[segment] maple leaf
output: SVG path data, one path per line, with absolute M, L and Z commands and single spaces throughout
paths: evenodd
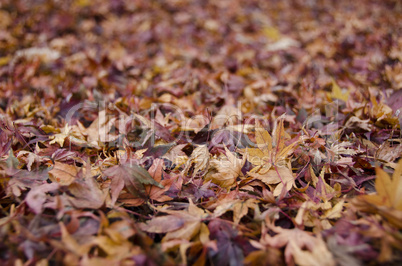
M 61 243 L 59 243 L 55 241 L 53 241 L 53 245 L 58 246 L 61 250 L 65 250 L 69 251 L 78 256 L 82 256 L 86 254 L 88 254 L 89 251 L 93 245 L 90 240 L 92 239 L 88 238 L 86 239 L 85 243 L 79 243 L 68 231 L 65 225 L 61 222 L 59 223 L 61 234 Z
M 339 199 L 341 192 L 341 187 L 339 183 L 335 183 L 334 187 L 332 187 L 326 183 L 324 175 L 330 171 L 327 167 L 323 167 L 319 176 L 316 176 L 311 166 L 310 165 L 311 188 L 308 184 L 305 189 L 311 191 L 304 197 L 308 200 L 302 203 L 295 218 L 295 222 L 296 224 L 314 227 L 320 224 L 322 228 L 327 229 L 331 228 L 332 226 L 329 220 L 333 219 L 337 219 L 341 217 L 342 212 L 344 205 L 344 201 Z
M 8 196 L 15 195 L 13 196 L 19 197 L 22 195 L 22 191 L 36 187 L 42 185 L 48 178 L 48 168 L 42 169 L 35 171 L 28 171 L 23 169 L 19 169 L 19 160 L 15 157 L 12 148 L 9 151 L 8 159 L 0 161 L 0 165 L 4 170 L 0 170 L 0 174 L 7 179 L 9 179 L 6 190 Z
M 208 215 L 205 211 L 199 208 L 190 200 L 189 205 L 187 211 L 181 211 L 162 209 L 158 211 L 166 213 L 170 215 L 165 216 L 155 217 L 151 220 L 144 224 L 141 224 L 140 227 L 144 231 L 152 233 L 167 233 L 162 240 L 162 242 L 174 239 L 183 239 L 190 240 L 200 231 L 202 223 L 202 219 L 206 218 Z
M 340 218 L 342 214 L 342 210 L 344 206 L 344 201 L 341 200 L 335 204 L 329 202 L 317 203 L 313 201 L 305 201 L 299 208 L 299 210 L 295 219 L 295 223 L 301 225 L 310 226 L 308 227 L 313 227 L 317 226 L 316 219 L 321 224 L 322 229 L 330 229 L 332 226 L 329 220 L 332 219 L 336 219 Z M 315 212 L 314 216 L 311 212 Z
M 87 129 L 82 124 L 78 122 L 78 127 L 81 135 L 87 136 L 87 140 L 86 144 L 92 147 L 98 148 L 104 143 L 114 141 L 119 137 L 118 135 L 111 133 L 111 129 L 112 129 L 117 118 L 108 116 L 105 110 L 100 111 L 98 116 L 91 124 Z M 75 139 L 77 138 L 73 138 L 73 140 Z
M 293 174 L 289 168 L 291 167 L 289 166 L 286 167 L 280 166 L 275 169 L 271 169 L 267 172 L 263 174 L 258 173 L 248 172 L 248 175 L 256 179 L 260 180 L 266 184 L 270 185 L 271 184 L 278 184 L 275 188 L 272 195 L 276 196 L 280 195 L 284 187 L 287 192 L 291 189 L 294 184 L 294 179 Z M 283 185 L 286 184 L 286 187 Z
M 352 200 L 353 203 L 359 210 L 374 213 L 378 213 L 388 220 L 392 224 L 402 229 L 402 158 L 398 163 L 391 178 L 385 171 L 378 167 L 376 167 L 376 179 L 375 183 L 376 193 L 368 195 L 361 195 Z
M 50 184 L 46 183 L 39 186 L 37 186 L 31 189 L 28 193 L 26 197 L 27 204 L 33 212 L 37 214 L 41 213 L 44 207 L 43 206 L 49 197 L 45 193 L 50 192 L 58 189 L 59 185 L 56 183 L 52 183 Z
M 393 112 L 392 108 L 390 107 L 386 104 L 382 102 L 378 103 L 375 97 L 372 95 L 370 99 L 372 103 L 373 107 L 369 109 L 369 114 L 371 118 L 376 119 L 375 125 L 379 126 L 390 125 L 400 126 L 398 119 L 398 118 Z M 400 113 L 399 111 L 398 114 Z
M 72 165 L 66 164 L 59 162 L 55 162 L 54 166 L 53 167 L 49 172 L 49 178 L 51 181 L 59 183 L 61 185 L 69 186 L 75 179 L 80 169 Z
M 226 152 L 226 156 L 221 156 L 221 157 L 210 160 L 211 167 L 205 178 L 205 182 L 211 181 L 216 184 L 224 188 L 231 188 L 236 184 L 236 180 L 239 175 L 241 175 L 241 170 L 246 160 L 244 155 L 242 160 L 238 158 L 224 146 Z
M 257 205 L 257 201 L 253 199 L 242 200 L 238 199 L 236 200 L 232 200 L 228 200 L 220 203 L 213 213 L 214 216 L 217 217 L 221 216 L 223 214 L 228 211 L 233 211 L 233 220 L 235 224 L 239 224 L 241 218 L 247 215 L 249 209 L 254 209 Z
M 118 262 L 135 255 L 139 254 L 139 248 L 134 245 L 127 239 L 135 234 L 135 232 L 129 222 L 125 220 L 120 220 L 109 225 L 104 229 L 102 234 L 95 236 L 83 238 L 79 238 L 75 234 L 71 234 L 66 226 L 61 222 L 59 223 L 61 234 L 61 240 L 60 242 L 53 240 L 52 244 L 62 250 L 70 252 L 75 255 L 77 260 L 81 257 L 86 257 L 89 253 L 90 249 L 93 248 L 100 250 L 106 254 L 106 258 L 114 260 L 118 265 Z
M 248 244 L 246 240 L 242 237 L 236 228 L 234 228 L 232 224 L 227 221 L 219 219 L 214 219 L 209 222 L 208 226 L 210 233 L 210 239 L 216 240 L 218 249 L 217 251 L 210 250 L 210 254 L 212 258 L 213 265 L 242 265 L 244 258 L 244 251 L 248 249 Z
M 81 170 L 78 174 L 76 179 L 68 186 L 69 191 L 72 196 L 67 196 L 68 201 L 76 208 L 87 208 L 96 209 L 100 208 L 104 204 L 107 194 L 106 192 L 101 190 L 98 184 L 93 176 L 92 176 L 89 162 L 86 162 L 86 166 L 85 171 Z
M 160 186 L 150 185 L 146 185 L 145 187 L 146 193 L 150 199 L 152 199 L 161 202 L 167 201 L 172 199 L 173 198 L 163 195 L 170 187 L 174 180 L 173 178 L 167 179 L 163 179 L 162 181 L 163 169 L 164 161 L 161 159 L 155 159 L 153 163 L 153 164 L 148 171 L 152 177 L 156 182 L 160 184 Z
M 207 145 L 198 145 L 193 151 L 190 158 L 188 160 L 185 168 L 183 171 L 184 174 L 187 174 L 191 166 L 194 164 L 194 169 L 193 174 L 196 175 L 199 171 L 203 171 L 207 169 L 209 161 L 209 153 Z
M 55 135 L 48 137 L 51 139 L 53 139 L 48 143 L 51 144 L 57 143 L 61 146 L 59 147 L 63 147 L 65 139 L 66 138 L 70 135 L 70 128 L 67 123 L 64 128 L 63 132 L 55 134 Z
M 250 242 L 253 246 L 259 249 L 265 249 L 268 247 L 281 248 L 285 247 L 284 256 L 285 254 L 285 260 L 287 265 L 294 265 L 294 261 L 299 265 L 335 265 L 335 262 L 331 254 L 321 236 L 315 237 L 312 233 L 301 230 L 297 228 L 289 229 L 285 229 L 280 227 L 274 226 L 267 217 L 266 222 L 267 228 L 263 228 L 263 233 L 259 242 L 254 241 Z M 277 234 L 272 237 L 266 229 L 270 229 Z
M 78 145 L 82 145 L 87 143 L 83 140 L 84 136 L 77 130 L 77 126 L 69 126 L 67 122 L 61 132 L 49 137 L 50 140 L 49 144 L 51 145 L 55 143 L 58 143 L 62 148 L 63 146 L 66 138 L 68 138 L 70 142 L 75 144 Z M 52 127 L 45 128 L 49 131 L 53 131 L 56 130 Z
M 173 182 L 175 181 L 174 178 L 164 179 L 162 181 L 162 176 L 164 172 L 163 167 L 164 161 L 161 159 L 155 159 L 152 166 L 150 167 L 148 171 L 150 175 L 157 183 L 162 186 L 148 185 L 144 185 L 145 189 L 145 193 L 148 199 L 153 200 L 160 202 L 168 201 L 173 199 L 172 198 L 163 194 L 168 191 Z M 122 202 L 128 205 L 136 206 L 140 205 L 145 202 L 146 199 L 136 197 L 132 194 L 126 193 L 119 196 L 119 202 Z M 112 203 L 113 205 L 115 201 L 113 199 Z
M 328 97 L 332 99 L 339 99 L 345 102 L 347 102 L 349 97 L 350 92 L 349 91 L 343 92 L 337 83 L 332 78 L 332 92 L 330 93 L 328 93 Z
M 153 185 L 163 189 L 163 186 L 156 181 L 150 176 L 149 172 L 137 164 L 133 163 L 125 162 L 109 168 L 103 172 L 104 175 L 112 179 L 111 185 L 111 190 L 112 202 L 115 202 L 119 195 L 122 189 L 125 187 L 129 193 L 136 196 L 145 197 L 145 189 L 144 185 Z
M 133 256 L 139 254 L 140 249 L 138 246 L 134 246 L 132 242 L 128 240 L 136 233 L 133 227 L 131 222 L 126 219 L 122 220 L 116 221 L 111 224 L 104 229 L 104 235 L 99 235 L 91 241 L 93 245 L 94 243 L 100 249 L 107 254 L 107 258 L 115 260 L 120 261 Z
M 256 122 L 255 135 L 258 148 L 246 148 L 246 153 L 249 161 L 257 166 L 247 173 L 254 178 L 258 179 L 269 185 L 281 183 L 274 189 L 274 196 L 279 196 L 286 183 L 286 191 L 290 190 L 294 183 L 294 179 L 288 157 L 292 153 L 299 141 L 296 141 L 285 147 L 285 140 L 290 138 L 288 134 L 285 131 L 283 124 L 283 119 L 279 118 L 276 126 L 274 130 L 273 139 L 270 134 Z
M 35 149 L 35 152 L 21 151 L 18 153 L 17 157 L 20 159 L 24 160 L 26 163 L 28 171 L 30 171 L 32 170 L 32 166 L 34 163 L 38 164 L 46 162 L 49 162 L 50 159 L 47 157 L 37 155 L 38 151 L 39 153 L 39 149 L 38 144 Z

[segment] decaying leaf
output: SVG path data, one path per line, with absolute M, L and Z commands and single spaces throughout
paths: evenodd
M 0 6 L 0 265 L 296 265 L 402 265 L 402 161 L 401 157 L 402 93 L 402 42 L 400 26 L 401 4 L 397 1 L 283 1 L 235 0 L 227 1 L 183 0 L 155 1 L 100 0 L 44 1 L 2 0 Z

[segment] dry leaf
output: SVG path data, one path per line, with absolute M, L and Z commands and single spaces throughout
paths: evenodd
M 52 170 L 49 171 L 49 179 L 53 182 L 59 183 L 59 184 L 63 186 L 67 186 L 71 184 L 76 178 L 79 171 L 79 170 L 80 169 L 75 166 L 59 162 L 55 162 L 54 166 L 53 166 Z

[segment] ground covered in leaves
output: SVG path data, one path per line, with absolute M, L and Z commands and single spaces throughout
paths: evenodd
M 170 265 L 174 264 L 215 265 L 325 265 L 402 264 L 402 163 L 401 158 L 402 66 L 401 5 L 399 1 L 278 1 L 252 0 L 192 1 L 178 0 L 156 1 L 107 0 L 42 1 L 2 0 L 0 7 L 0 264 L 5 265 L 134 265 Z

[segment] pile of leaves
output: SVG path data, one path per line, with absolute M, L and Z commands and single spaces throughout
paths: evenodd
M 402 38 L 400 26 L 402 7 L 399 1 L 355 1 L 175 0 L 159 1 L 91 0 L 2 0 L 0 7 L 0 264 L 5 265 L 169 265 L 173 264 L 216 265 L 348 265 L 402 263 L 402 163 L 401 159 L 402 89 Z

